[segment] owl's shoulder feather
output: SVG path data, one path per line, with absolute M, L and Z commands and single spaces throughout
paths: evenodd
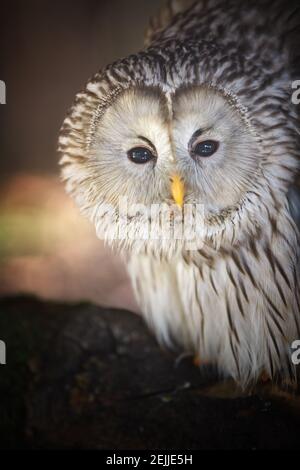
M 149 25 L 146 31 L 145 36 L 145 45 L 148 46 L 153 40 L 156 34 L 161 32 L 170 25 L 174 18 L 179 14 L 184 12 L 192 6 L 195 2 L 195 0 L 167 0 L 164 4 L 160 9 L 157 14 L 150 19 Z
M 298 178 L 293 185 L 289 188 L 288 197 L 289 207 L 291 215 L 297 225 L 300 231 L 300 176 L 298 176 Z

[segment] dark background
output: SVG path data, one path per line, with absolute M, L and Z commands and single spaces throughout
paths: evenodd
M 73 300 L 85 299 L 103 305 L 134 307 L 127 277 L 119 260 L 95 236 L 93 227 L 81 217 L 72 200 L 66 194 L 59 178 L 58 156 L 56 150 L 59 129 L 76 93 L 83 88 L 92 75 L 113 61 L 138 51 L 143 47 L 144 34 L 151 16 L 156 14 L 164 0 L 0 0 L 0 79 L 6 83 L 7 104 L 0 106 L 0 295 L 33 294 L 46 299 Z
M 0 79 L 5 81 L 7 88 L 7 104 L 0 106 L 0 172 L 2 176 L 22 171 L 39 173 L 57 172 L 56 140 L 59 128 L 76 92 L 82 88 L 91 75 L 107 64 L 142 48 L 144 32 L 150 16 L 154 15 L 161 4 L 160 0 L 25 0 L 0 1 Z

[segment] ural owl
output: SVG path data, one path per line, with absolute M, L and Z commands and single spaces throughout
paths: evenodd
M 197 2 L 170 2 L 162 14 L 154 20 L 147 34 L 147 44 L 141 52 L 117 61 L 95 75 L 80 92 L 62 126 L 59 141 L 60 162 L 67 191 L 72 194 L 82 211 L 95 224 L 98 236 L 110 242 L 123 253 L 141 311 L 160 342 L 180 347 L 215 365 L 223 376 L 230 376 L 244 386 L 255 382 L 263 371 L 273 379 L 296 380 L 296 368 L 291 362 L 292 342 L 300 337 L 299 250 L 297 171 L 299 164 L 299 121 L 298 110 L 292 99 L 294 81 L 300 78 L 299 61 L 297 57 L 300 8 L 295 4 L 280 0 L 244 1 L 202 0 Z M 173 236 L 177 222 L 186 220 L 193 229 L 194 238 Z M 128 201 L 126 216 L 120 209 L 120 199 Z M 153 227 L 152 236 L 144 236 L 149 223 Z M 157 217 L 154 225 L 152 207 L 158 207 Z M 113 217 L 107 217 L 107 207 L 113 207 Z M 142 210 L 131 209 L 137 203 Z M 187 217 L 185 209 L 188 205 L 191 209 Z M 119 236 L 111 236 L 116 227 Z

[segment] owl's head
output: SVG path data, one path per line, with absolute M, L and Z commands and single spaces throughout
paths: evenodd
M 150 63 L 143 54 L 114 64 L 101 74 L 97 74 L 88 84 L 85 91 L 78 94 L 75 103 L 62 127 L 59 144 L 63 177 L 66 181 L 68 191 L 72 193 L 83 212 L 95 223 L 98 236 L 126 249 L 140 251 L 151 249 L 170 253 L 184 249 L 193 241 L 201 243 L 216 242 L 222 237 L 231 243 L 236 235 L 235 227 L 243 227 L 244 214 L 247 210 L 247 230 L 256 225 L 260 210 L 258 205 L 255 213 L 253 199 L 261 195 L 265 182 L 264 165 L 267 160 L 261 141 L 247 114 L 236 95 L 215 83 L 191 72 L 187 65 L 177 70 L 166 61 L 163 65 L 152 57 Z M 193 232 L 189 231 L 174 235 L 174 221 L 186 221 Z M 241 229 L 239 236 L 244 236 Z

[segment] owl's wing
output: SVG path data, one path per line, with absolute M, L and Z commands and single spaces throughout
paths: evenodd
M 144 40 L 146 47 L 152 42 L 156 35 L 162 31 L 171 24 L 172 20 L 176 17 L 177 14 L 182 13 L 192 6 L 195 2 L 195 0 L 166 0 L 157 15 L 150 19 L 150 23 L 146 31 Z
M 285 41 L 286 45 L 289 49 L 290 57 L 290 69 L 293 80 L 299 80 L 300 76 L 300 51 L 299 47 L 300 41 L 300 9 L 298 1 L 292 0 L 293 10 L 291 7 L 292 14 L 289 15 L 285 32 Z M 291 214 L 300 231 L 300 169 L 298 173 L 288 192 L 288 200 Z M 300 129 L 300 105 L 297 105 L 295 109 L 297 114 L 298 129 Z M 298 145 L 298 149 L 300 152 L 300 134 L 299 132 Z
M 289 188 L 288 197 L 290 212 L 293 218 L 299 229 L 300 231 L 300 177 L 298 177 L 298 181 L 297 181 Z

